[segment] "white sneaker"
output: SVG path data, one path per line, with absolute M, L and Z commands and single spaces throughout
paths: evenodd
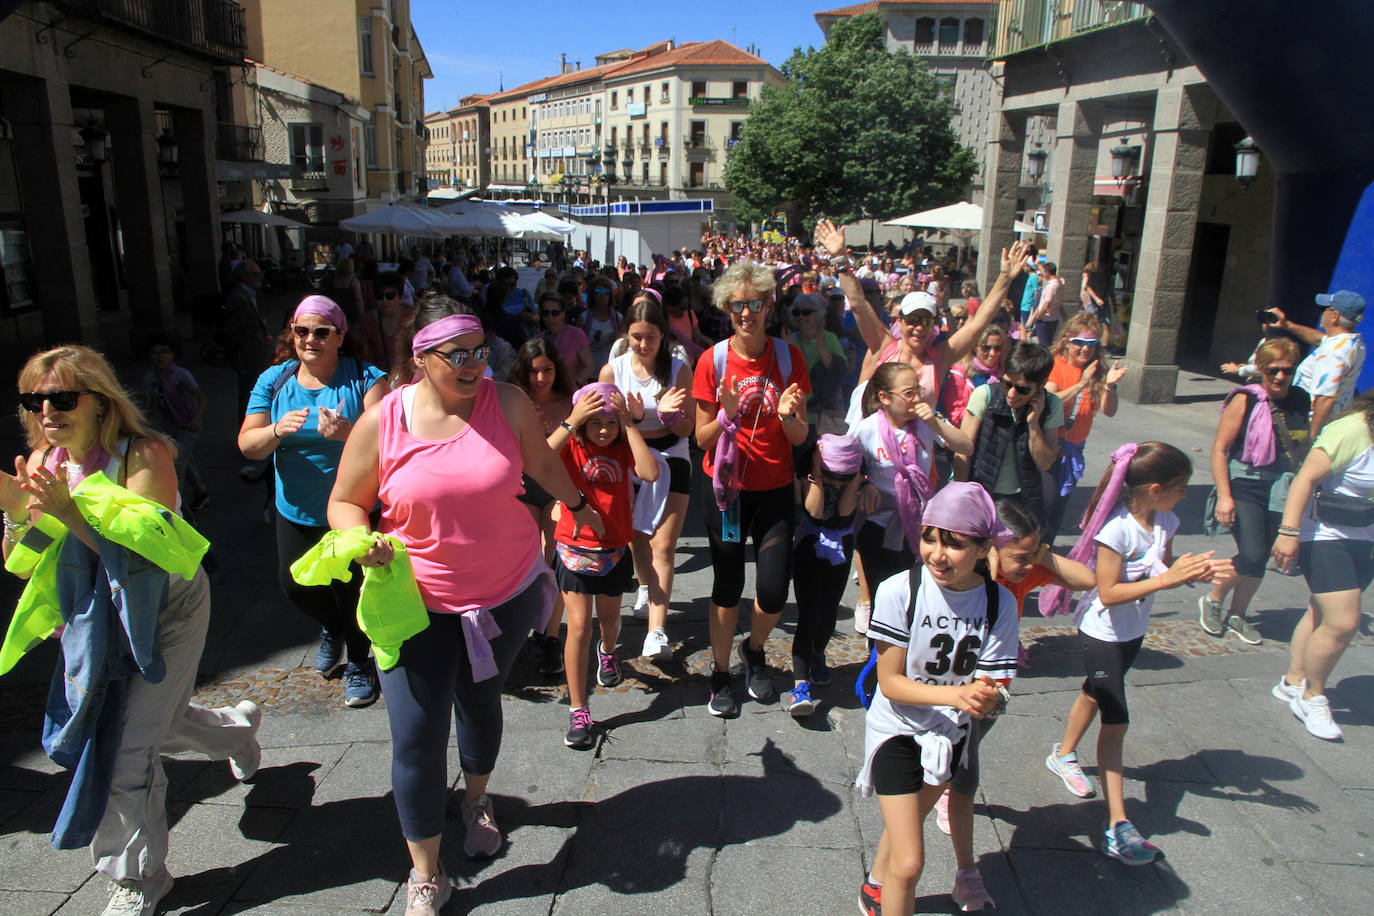
M 855 632 L 860 635 L 866 635 L 871 617 L 871 603 L 864 601 L 859 601 L 854 608 L 853 624 Z
M 235 779 L 242 782 L 253 777 L 258 770 L 261 760 L 261 747 L 257 739 L 257 735 L 261 720 L 261 711 L 257 705 L 251 701 L 245 700 L 236 705 L 235 709 L 246 718 L 250 727 L 248 742 L 244 749 L 229 757 L 231 773 Z
M 634 619 L 644 620 L 648 620 L 648 613 L 649 597 L 647 585 L 640 585 L 637 592 L 636 601 L 632 612 Z
M 1288 705 L 1296 697 L 1300 697 L 1306 686 L 1305 678 L 1299 685 L 1293 685 L 1286 681 L 1286 675 L 1280 677 L 1280 681 L 1272 688 L 1271 693 L 1275 698 Z
M 672 653 L 666 633 L 662 627 L 658 627 L 649 631 L 645 638 L 641 655 L 646 659 L 653 661 L 665 661 L 672 658 Z
M 1329 702 L 1324 695 L 1316 695 L 1306 699 L 1300 694 L 1291 700 L 1290 708 L 1296 717 L 1303 721 L 1309 733 L 1325 740 L 1340 740 L 1344 735 L 1332 719 Z
M 164 867 L 157 875 L 145 877 L 141 880 L 125 880 L 112 882 L 112 894 L 109 902 L 101 916 L 151 916 L 155 913 L 160 902 L 172 888 L 173 882 L 172 877 Z

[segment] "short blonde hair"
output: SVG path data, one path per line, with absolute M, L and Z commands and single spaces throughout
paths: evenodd
M 767 298 L 774 292 L 776 283 L 772 271 L 753 261 L 743 260 L 731 265 L 714 284 L 712 300 L 716 308 L 723 312 L 728 312 L 730 298 L 744 285 L 750 285 L 762 298 Z
M 35 354 L 28 360 L 20 371 L 17 381 L 19 392 L 33 392 L 50 374 L 63 390 L 77 390 L 90 392 L 100 400 L 98 443 L 110 454 L 116 454 L 119 439 L 151 438 L 163 443 L 175 454 L 175 448 L 169 439 L 151 428 L 142 413 L 118 381 L 112 368 L 101 353 L 82 345 L 65 345 Z M 36 451 L 51 445 L 43 431 L 40 415 L 21 410 L 21 420 L 29 447 Z
M 1295 366 L 1299 362 L 1300 352 L 1298 346 L 1291 338 L 1273 338 L 1266 340 L 1257 347 L 1254 356 L 1254 363 L 1257 368 L 1267 367 L 1285 356 L 1289 362 Z

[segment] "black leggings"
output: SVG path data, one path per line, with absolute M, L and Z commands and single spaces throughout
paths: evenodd
M 291 577 L 290 565 L 318 542 L 329 529 L 295 523 L 277 513 L 276 526 L 279 584 L 286 597 L 299 610 L 320 624 L 323 629 L 334 636 L 342 635 L 345 639 L 348 661 L 361 665 L 369 655 L 371 643 L 358 626 L 356 611 L 361 583 L 361 571 L 355 570 L 350 583 L 337 580 L 323 586 L 301 586 Z
M 865 576 L 870 594 L 875 596 L 880 583 L 897 574 L 908 572 L 917 563 L 910 546 L 905 544 L 898 550 L 887 549 L 883 545 L 885 527 L 866 521 L 859 530 L 856 539 L 856 548 L 861 557 Z M 893 523 L 900 524 L 900 520 Z
M 792 648 L 792 672 L 795 680 L 810 680 L 812 657 L 823 652 L 835 629 L 838 606 L 847 583 L 853 551 L 853 535 L 847 535 L 841 540 L 846 562 L 835 566 L 827 559 L 819 557 L 815 553 L 816 534 L 808 534 L 795 547 L 793 570 L 794 593 L 797 609 L 797 619 Z
M 729 544 L 722 539 L 722 511 L 716 507 L 711 478 L 703 473 L 705 518 L 714 577 L 711 600 L 717 607 L 736 607 L 740 604 L 745 578 L 745 539 L 752 539 L 755 553 L 756 600 L 761 612 L 769 614 L 780 613 L 786 603 L 791 574 L 793 519 L 795 511 L 795 498 L 792 484 L 766 491 L 740 491 L 737 496 L 740 540 Z
M 1143 636 L 1126 642 L 1111 642 L 1097 639 L 1080 632 L 1079 636 L 1084 655 L 1085 676 L 1081 691 L 1097 703 L 1102 725 L 1126 725 L 1130 721 L 1125 692 L 1124 676 L 1131 667 L 1143 643 Z
M 1233 560 L 1236 573 L 1243 576 L 1260 578 L 1264 576 L 1272 545 L 1277 536 L 1281 518 L 1281 513 L 1268 511 L 1267 505 L 1235 499 L 1235 517 L 1231 532 L 1237 546 L 1237 553 Z

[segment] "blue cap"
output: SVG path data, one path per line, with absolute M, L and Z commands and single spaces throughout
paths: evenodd
M 1360 321 L 1365 309 L 1365 299 L 1357 293 L 1349 290 L 1340 290 L 1331 294 L 1319 294 L 1315 296 L 1315 300 L 1318 305 L 1336 310 L 1343 317 L 1349 320 Z

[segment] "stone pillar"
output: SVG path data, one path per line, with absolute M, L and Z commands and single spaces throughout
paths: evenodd
M 24 315 L 16 319 L 16 332 L 25 346 L 50 345 L 78 340 L 97 347 L 101 344 L 96 304 L 91 291 L 91 276 L 75 159 L 73 115 L 68 84 L 64 81 L 0 74 L 0 99 L 15 136 L 12 143 L 30 255 L 34 267 L 35 297 L 41 308 L 41 328 Z
M 1121 394 L 1129 401 L 1141 403 L 1168 403 L 1174 398 L 1178 369 L 1175 361 L 1199 204 L 1214 103 L 1203 86 L 1164 88 L 1157 93 L 1144 223 L 1141 236 L 1127 352 L 1129 370 L 1121 385 Z
M 1017 239 L 1013 230 L 1025 157 L 1027 113 L 1015 111 L 999 111 L 992 116 L 985 166 L 983 213 L 977 275 L 979 290 L 986 295 L 1000 269 L 1000 253 Z
M 167 234 L 158 164 L 154 104 L 151 97 L 112 96 L 102 104 L 110 136 L 111 158 L 124 250 L 124 276 L 130 309 L 130 347 L 135 352 L 141 345 L 138 336 L 150 329 L 168 327 L 173 307 Z
M 186 228 L 184 256 L 187 288 L 192 307 L 200 296 L 217 293 L 217 268 L 221 235 L 219 219 L 218 189 L 215 170 L 214 110 L 177 108 L 173 116 L 173 132 L 177 141 Z
M 1085 228 L 1088 224 L 1093 191 L 1100 131 L 1100 122 L 1083 103 L 1065 101 L 1058 108 L 1050 179 L 1053 195 L 1048 221 L 1047 258 L 1056 263 L 1059 277 L 1065 281 L 1063 301 L 1067 315 L 1075 311 L 1086 246 Z

